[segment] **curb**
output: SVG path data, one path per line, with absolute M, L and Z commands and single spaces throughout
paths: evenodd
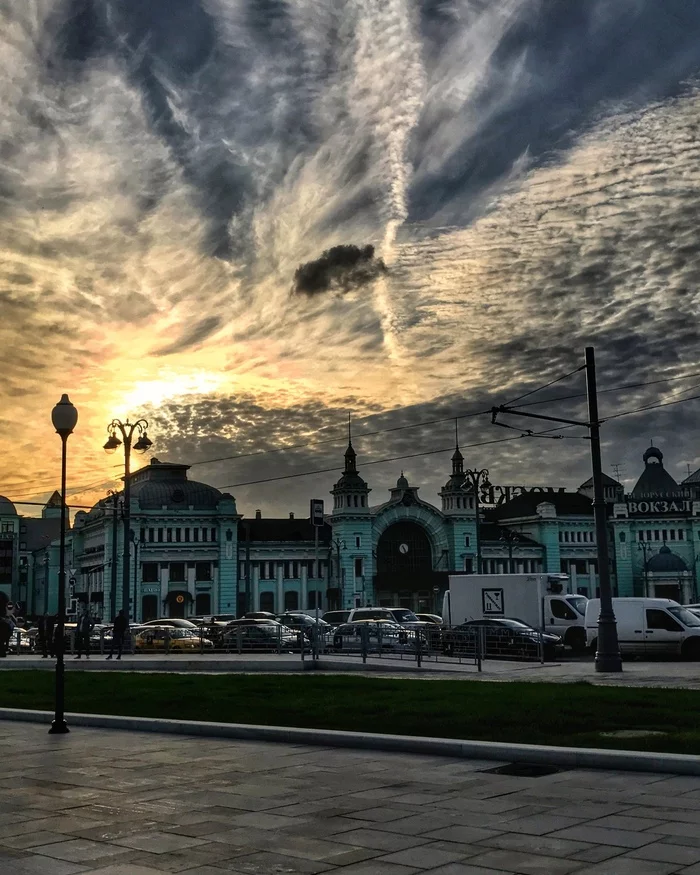
M 700 756 L 631 751 L 546 746 L 379 734 L 271 726 L 176 720 L 167 719 L 66 713 L 68 724 L 76 726 L 196 736 L 358 749 L 556 766 L 567 769 L 581 768 L 661 773 L 700 776 Z M 54 714 L 45 711 L 0 708 L 0 720 L 49 724 Z

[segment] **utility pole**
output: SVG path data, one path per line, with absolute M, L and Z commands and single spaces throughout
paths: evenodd
M 594 351 L 593 347 L 585 347 L 585 365 L 578 370 L 585 370 L 588 402 L 588 422 L 531 413 L 506 406 L 492 407 L 492 423 L 497 424 L 498 414 L 509 414 L 588 428 L 591 450 L 592 477 L 594 490 L 593 508 L 597 546 L 600 600 L 600 613 L 598 624 L 597 650 L 595 660 L 596 672 L 622 672 L 622 665 L 617 633 L 616 621 L 613 609 L 610 575 L 606 507 L 604 498 L 599 419 Z
M 595 658 L 596 670 L 600 672 L 622 672 L 622 666 L 617 633 L 616 621 L 613 609 L 608 546 L 607 517 L 604 497 L 602 464 L 600 440 L 600 431 L 594 351 L 593 347 L 586 347 L 585 352 L 586 382 L 587 388 L 589 427 L 594 494 L 593 506 L 599 568 L 600 610 L 598 625 L 597 651 Z
M 251 579 L 251 549 L 250 544 L 251 538 L 249 521 L 245 520 L 246 543 L 245 556 L 245 575 L 246 585 L 243 602 L 244 609 L 243 614 L 247 613 L 252 610 L 257 610 L 257 605 L 250 606 L 250 601 L 252 592 Z

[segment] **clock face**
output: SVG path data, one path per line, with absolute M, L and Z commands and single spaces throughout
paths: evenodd
M 409 548 L 408 544 L 404 543 L 403 543 L 399 545 L 399 552 L 402 554 L 407 554 L 409 550 Z

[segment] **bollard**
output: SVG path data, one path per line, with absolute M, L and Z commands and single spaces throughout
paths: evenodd
M 240 627 L 237 631 L 237 649 L 239 654 L 242 654 L 243 632 Z
M 476 651 L 478 671 L 482 672 L 482 662 L 485 657 L 485 627 L 478 627 L 478 633 L 476 641 Z
M 164 647 L 166 654 L 169 654 L 170 650 L 170 633 L 168 628 L 166 628 L 164 635 L 165 644 Z
M 305 660 L 305 636 L 303 630 L 304 629 L 300 629 L 298 635 L 299 644 L 300 648 L 301 656 L 301 661 L 304 662 Z
M 100 633 L 100 654 L 104 656 L 104 644 L 105 630 L 101 628 Z
M 422 664 L 422 644 L 421 635 L 420 631 L 416 630 L 415 632 L 416 638 L 416 655 L 417 667 L 420 668 Z
M 203 655 L 204 650 L 203 639 L 204 641 L 203 632 L 203 627 L 200 626 L 199 630 L 200 642 L 200 655 Z
M 538 636 L 538 646 L 540 659 L 540 663 L 544 664 L 545 660 L 544 655 L 544 644 L 543 633 L 540 629 Z
M 361 630 L 361 646 L 363 664 L 367 662 L 368 638 L 368 630 L 366 626 L 363 626 Z

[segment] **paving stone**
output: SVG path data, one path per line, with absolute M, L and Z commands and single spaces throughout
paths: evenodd
M 506 830 L 492 830 L 483 828 L 457 825 L 447 827 L 435 830 L 425 834 L 427 838 L 441 839 L 466 843 L 474 843 L 484 839 L 493 837 Z
M 205 844 L 203 840 L 191 837 L 174 835 L 170 833 L 160 832 L 152 832 L 129 835 L 115 840 L 114 844 L 128 848 L 146 851 L 150 853 L 161 854 L 193 847 Z
M 595 846 L 583 842 L 554 838 L 550 836 L 535 836 L 518 833 L 508 833 L 480 841 L 475 847 L 483 851 L 483 846 L 505 850 L 522 851 L 534 854 L 547 855 L 555 857 L 571 857 L 576 854 L 589 850 Z M 621 853 L 621 849 L 615 849 L 615 854 Z
M 2 837 L 2 844 L 7 847 L 17 849 L 26 849 L 67 840 L 73 838 L 72 836 L 63 836 L 59 834 L 46 831 L 37 831 L 37 832 L 26 834 L 20 836 Z
M 91 861 L 124 853 L 124 848 L 112 844 L 79 839 L 71 839 L 71 840 L 39 846 L 32 849 L 34 853 L 64 861 L 79 863 L 87 861 Z
M 87 871 L 91 867 L 64 861 L 38 856 L 25 857 L 20 861 L 14 861 L 5 869 L 5 864 L 0 862 L 0 874 L 5 875 L 76 875 Z
M 628 853 L 626 856 L 646 860 L 674 863 L 687 866 L 696 863 L 700 862 L 700 848 L 679 845 L 675 845 L 659 842 L 655 842 Z
M 580 863 L 567 860 L 508 850 L 491 850 L 468 861 L 470 865 L 516 873 L 523 873 L 523 875 L 565 875 L 580 868 Z
M 432 869 L 438 866 L 463 860 L 466 856 L 458 852 L 441 850 L 431 845 L 425 845 L 397 852 L 377 858 L 376 862 L 392 863 L 422 869 Z
M 570 826 L 574 826 L 582 822 L 582 818 L 577 818 L 553 814 L 542 814 L 532 816 L 506 820 L 508 831 L 513 833 L 520 832 L 532 835 L 542 835 L 556 831 Z
M 369 829 L 359 829 L 329 836 L 329 840 L 339 842 L 386 851 L 398 851 L 404 849 L 408 846 L 415 846 L 428 843 L 430 839 L 426 837 L 406 836 L 368 828 Z
M 657 827 L 665 822 L 661 820 L 643 817 L 631 816 L 623 814 L 615 814 L 594 820 L 590 820 L 587 825 L 605 828 L 638 831 L 650 830 L 656 831 Z
M 554 837 L 578 840 L 595 844 L 597 843 L 630 848 L 636 848 L 659 839 L 657 834 L 637 832 L 628 830 L 620 830 L 589 826 L 585 824 L 571 827 L 553 833 Z
M 620 857 L 615 858 L 589 867 L 576 870 L 575 875 L 667 875 L 681 871 L 685 872 L 687 870 L 679 870 L 678 864 L 673 864 Z
M 299 873 L 299 875 L 313 875 L 337 868 L 327 863 L 322 863 L 266 852 L 257 852 L 257 853 L 237 858 L 235 862 L 235 872 L 245 875 L 290 875 L 290 873 Z
M 342 869 L 342 875 L 411 875 L 425 871 L 417 868 L 386 862 L 373 862 L 375 861 L 348 866 Z

